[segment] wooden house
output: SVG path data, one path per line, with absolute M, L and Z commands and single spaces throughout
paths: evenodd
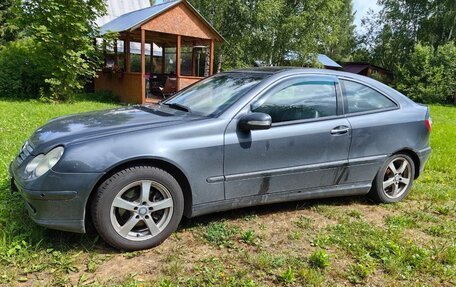
M 214 48 L 216 43 L 224 43 L 223 38 L 187 0 L 175 0 L 134 11 L 120 16 L 105 24 L 101 28 L 102 35 L 110 34 L 115 36 L 113 43 L 106 43 L 105 54 L 105 68 L 99 72 L 95 82 L 95 91 L 111 91 L 120 97 L 121 102 L 142 104 L 156 102 L 164 96 L 180 90 L 214 73 Z
M 343 70 L 347 72 L 353 73 L 366 76 L 371 77 L 384 83 L 388 83 L 392 82 L 394 77 L 393 72 L 381 67 L 365 62 L 348 62 L 343 64 Z

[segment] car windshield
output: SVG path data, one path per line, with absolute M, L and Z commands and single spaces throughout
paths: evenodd
M 231 73 L 220 74 L 201 81 L 190 87 L 180 92 L 175 96 L 161 103 L 172 108 L 205 116 L 214 117 L 220 115 L 240 98 L 265 78 L 265 75 L 259 74 Z

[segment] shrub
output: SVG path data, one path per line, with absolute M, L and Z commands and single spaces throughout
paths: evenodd
M 424 103 L 448 103 L 453 101 L 456 96 L 456 47 L 454 43 L 451 43 L 435 48 L 418 44 L 415 48 L 409 60 L 402 66 L 398 67 L 396 82 L 395 84 L 397 89 L 405 94 L 413 100 Z
M 35 41 L 30 38 L 25 38 L 8 44 L 0 50 L 0 97 L 19 98 L 38 98 L 41 90 L 46 89 L 45 80 L 49 75 L 49 70 L 41 48 Z

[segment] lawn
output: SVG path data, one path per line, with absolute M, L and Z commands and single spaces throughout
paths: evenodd
M 375 205 L 362 197 L 294 202 L 232 211 L 183 221 L 178 232 L 154 250 L 130 253 L 119 253 L 107 246 L 94 234 L 80 235 L 48 230 L 37 226 L 29 220 L 19 195 L 9 193 L 7 167 L 22 144 L 37 127 L 54 117 L 66 114 L 113 107 L 114 103 L 94 101 L 87 97 L 75 103 L 54 105 L 28 101 L 23 102 L 0 100 L 0 162 L 2 167 L 0 171 L 0 285 L 26 286 L 31 285 L 68 285 L 91 286 L 109 285 L 128 286 L 314 286 L 341 285 L 400 286 L 455 286 L 456 279 L 456 107 L 431 106 L 431 111 L 434 123 L 432 137 L 433 153 L 425 173 L 414 186 L 410 196 L 404 202 L 393 205 Z

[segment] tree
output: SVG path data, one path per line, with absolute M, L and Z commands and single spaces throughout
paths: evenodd
M 93 78 L 98 64 L 97 52 L 93 43 L 98 31 L 95 23 L 96 19 L 104 13 L 106 8 L 104 0 L 30 0 L 22 2 L 20 14 L 18 22 L 21 26 L 25 34 L 32 38 L 36 45 L 41 47 L 47 62 L 47 66 L 51 72 L 51 76 L 46 78 L 41 90 L 41 94 L 54 100 L 61 100 L 65 99 L 77 90 L 81 89 L 86 81 Z
M 46 78 L 51 77 L 51 71 L 48 66 L 48 60 L 41 46 L 36 44 L 31 38 L 24 38 L 18 40 L 9 42 L 5 44 L 4 48 L 0 50 L 0 96 L 11 98 L 30 98 L 39 94 L 41 88 L 42 88 Z
M 370 60 L 379 65 L 395 70 L 397 65 L 406 62 L 418 43 L 426 45 L 431 45 L 435 48 L 455 40 L 456 20 L 456 1 L 452 0 L 378 0 L 378 4 L 382 6 L 382 10 L 376 14 L 371 13 L 368 17 L 363 20 L 363 25 L 366 31 L 360 38 L 364 48 L 367 48 L 371 55 Z
M 302 56 L 302 64 L 307 61 L 306 56 L 319 52 L 328 53 L 332 56 L 339 59 L 343 58 L 347 52 L 352 49 L 355 43 L 353 39 L 353 14 L 350 0 L 330 0 L 326 1 L 314 0 L 230 0 L 211 1 L 207 0 L 191 0 L 191 2 L 221 33 L 228 42 L 218 51 L 225 61 L 224 68 L 232 68 L 246 66 L 250 66 L 256 59 L 272 65 L 279 65 L 284 64 L 284 56 L 289 52 L 294 52 Z
M 340 10 L 339 15 L 334 23 L 333 28 L 331 32 L 331 37 L 329 42 L 324 46 L 319 49 L 325 54 L 336 60 L 346 61 L 350 59 L 354 50 L 356 47 L 355 27 L 354 22 L 354 18 L 353 5 L 352 0 L 344 0 Z
M 18 32 L 18 27 L 11 23 L 10 21 L 16 17 L 14 11 L 20 3 L 19 0 L 3 0 L 0 4 L 0 47 L 16 39 Z
M 396 84 L 397 88 L 403 92 L 409 97 L 417 101 L 427 103 L 446 103 L 451 102 L 456 96 L 456 47 L 453 43 L 449 43 L 435 48 L 430 45 L 426 46 L 418 44 L 410 55 L 410 59 L 403 65 L 398 68 L 397 73 L 397 80 Z

